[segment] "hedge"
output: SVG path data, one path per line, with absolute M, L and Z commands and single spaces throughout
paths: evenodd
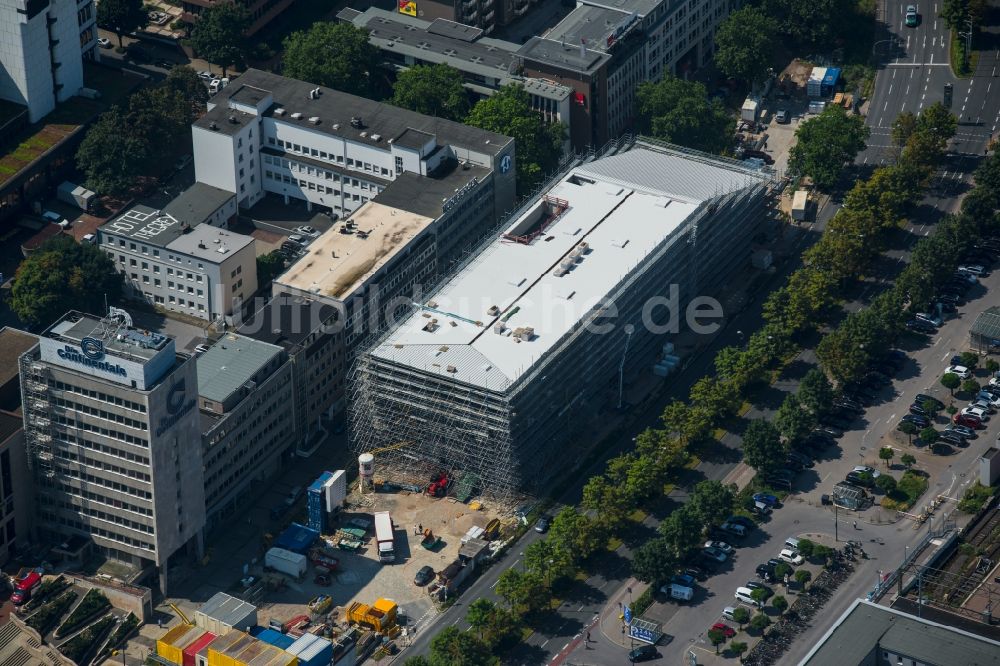
M 61 617 L 72 605 L 78 597 L 77 593 L 71 590 L 43 606 L 38 612 L 33 615 L 27 620 L 26 624 L 36 630 L 40 635 L 45 636 L 58 622 Z
M 60 651 L 74 662 L 81 665 L 85 656 L 100 643 L 106 633 L 117 620 L 109 614 L 60 647 Z
M 110 607 L 110 603 L 101 591 L 93 587 L 85 596 L 82 601 L 55 633 L 55 637 L 64 637 L 84 625 L 96 615 Z

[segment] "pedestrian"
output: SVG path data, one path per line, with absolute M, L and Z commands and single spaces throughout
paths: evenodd
M 589 630 L 586 635 L 586 641 L 588 644 L 591 640 L 591 636 Z
M 854 529 L 858 530 L 858 526 L 857 521 L 854 521 L 853 523 Z
M 418 533 L 422 533 L 423 531 L 422 524 L 418 524 Z

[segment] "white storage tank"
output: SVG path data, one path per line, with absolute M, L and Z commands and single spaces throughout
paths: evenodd
M 374 479 L 374 456 L 370 453 L 363 453 L 358 456 L 360 482 L 362 487 L 372 487 Z

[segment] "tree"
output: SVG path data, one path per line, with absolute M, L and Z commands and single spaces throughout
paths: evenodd
M 740 404 L 740 396 L 731 383 L 726 381 L 721 381 L 711 376 L 704 376 L 694 383 L 690 390 L 690 401 L 693 407 L 704 409 L 715 421 L 733 413 Z
M 430 666 L 475 666 L 499 664 L 499 659 L 491 655 L 489 647 L 475 636 L 451 626 L 440 631 L 431 641 L 429 662 Z
M 483 631 L 488 625 L 497 606 L 490 599 L 480 598 L 474 601 L 470 604 L 466 615 L 466 619 L 470 626 L 477 631 L 480 638 L 483 638 Z
M 936 417 L 941 407 L 941 403 L 936 400 L 927 399 L 921 402 L 920 405 L 931 417 L 932 419 Z
M 787 451 L 786 447 L 782 444 L 778 430 L 771 422 L 764 419 L 755 419 L 750 422 L 743 435 L 743 450 L 745 462 L 759 472 L 765 474 L 783 465 Z
M 209 95 L 206 87 L 193 68 L 186 66 L 174 66 L 163 81 L 162 86 L 177 93 L 190 104 L 191 110 L 190 120 L 194 120 L 205 110 Z
M 283 272 L 285 268 L 285 260 L 283 256 L 276 251 L 275 251 L 256 257 L 258 281 L 259 285 L 266 285 Z
M 494 649 L 501 644 L 520 640 L 521 616 L 506 608 L 495 607 L 490 614 L 484 635 L 484 640 Z
M 945 373 L 939 382 L 946 388 L 948 388 L 952 396 L 954 396 L 954 390 L 960 386 L 962 381 L 958 375 L 954 373 Z
M 791 575 L 792 571 L 792 567 L 786 562 L 780 562 L 774 566 L 774 573 L 775 579 L 783 581 L 786 575 Z
M 762 633 L 771 623 L 770 619 L 761 611 L 754 615 L 750 623 L 750 627 L 754 630 Z
M 540 115 L 531 110 L 529 94 L 520 86 L 513 84 L 501 88 L 491 96 L 481 100 L 474 106 L 465 122 L 469 125 L 514 138 L 517 152 L 516 162 L 517 188 L 520 194 L 531 192 L 540 182 L 558 166 L 566 133 L 565 126 L 560 123 L 546 124 Z
M 551 595 L 542 578 L 538 573 L 531 571 L 523 572 L 513 568 L 505 571 L 500 575 L 495 586 L 495 591 L 508 605 L 512 610 L 529 613 L 544 607 L 551 601 Z
M 132 132 L 126 123 L 125 113 L 117 106 L 100 115 L 87 132 L 76 154 L 76 165 L 85 176 L 85 184 L 90 189 L 103 194 L 122 195 L 135 185 L 135 175 L 143 172 L 152 155 L 148 137 Z
M 430 662 L 429 658 L 422 655 L 418 655 L 407 658 L 403 666 L 430 666 Z
M 283 75 L 361 96 L 371 96 L 376 88 L 380 59 L 378 48 L 370 44 L 368 31 L 345 22 L 316 22 L 306 31 L 298 31 L 284 39 Z
M 1000 368 L 1000 362 L 990 357 L 985 363 L 984 368 L 991 376 L 995 375 Z
M 807 559 L 813 555 L 816 544 L 811 540 L 803 538 L 798 540 L 797 549 L 802 556 Z
M 821 415 L 830 409 L 835 395 L 833 386 L 823 372 L 817 368 L 811 368 L 803 377 L 799 385 L 797 394 L 800 401 L 815 414 Z
M 143 0 L 103 0 L 97 5 L 96 22 L 100 27 L 115 33 L 119 42 L 119 49 L 123 48 L 123 35 L 131 33 L 146 27 L 149 21 L 148 12 L 145 10 Z
M 895 452 L 893 448 L 889 446 L 881 447 L 879 451 L 879 458 L 883 460 L 887 468 L 888 469 L 893 458 L 894 458 Z
M 944 149 L 946 141 L 954 136 L 957 129 L 957 118 L 939 101 L 923 109 L 917 118 L 916 134 L 927 133 L 939 142 L 942 151 Z
M 971 395 L 975 395 L 979 392 L 981 387 L 979 383 L 975 379 L 971 378 L 964 381 L 962 385 L 962 390 L 966 393 Z
M 897 487 L 897 483 L 896 479 L 888 474 L 881 474 L 875 481 L 875 485 L 886 494 L 888 495 L 894 492 Z
M 901 456 L 901 462 L 904 466 L 907 471 L 916 463 L 916 458 L 912 454 L 906 453 Z
M 190 41 L 192 46 L 199 56 L 209 62 L 220 66 L 224 77 L 229 66 L 242 62 L 248 53 L 249 47 L 245 34 L 250 24 L 251 18 L 246 6 L 230 1 L 212 3 L 200 13 L 191 33 Z
M 674 553 L 674 549 L 669 539 L 662 536 L 648 540 L 634 551 L 631 565 L 633 574 L 638 580 L 649 583 L 653 583 L 667 580 L 672 574 L 676 566 L 677 560 Z
M 900 423 L 897 429 L 902 432 L 908 436 L 908 443 L 912 443 L 912 436 L 918 432 L 918 428 L 913 422 L 905 421 Z
M 901 148 L 907 144 L 910 137 L 917 131 L 917 117 L 912 111 L 904 111 L 898 115 L 896 119 L 893 123 L 891 136 L 894 144 Z
M 607 543 L 608 535 L 607 530 L 603 528 L 599 522 L 582 513 L 578 512 L 572 507 L 566 506 L 552 520 L 548 540 L 560 545 L 564 550 L 572 555 L 579 562 L 587 559 L 590 555 L 599 550 Z
M 763 81 L 772 60 L 775 44 L 775 26 L 773 20 L 758 7 L 746 6 L 730 14 L 717 28 L 715 37 L 716 43 L 715 61 L 720 70 L 728 76 L 753 83 Z
M 586 509 L 597 511 L 597 521 L 604 530 L 620 524 L 631 509 L 628 505 L 627 499 L 621 491 L 604 476 L 595 476 L 590 478 L 583 488 L 581 505 Z
M 736 653 L 739 657 L 742 664 L 742 656 L 748 649 L 748 645 L 746 642 L 736 641 L 732 641 L 729 646 L 732 651 Z
M 694 513 L 703 525 L 713 525 L 721 523 L 731 514 L 734 501 L 734 493 L 732 487 L 725 485 L 718 481 L 710 480 L 704 480 L 697 484 L 687 503 L 686 508 Z
M 10 307 L 20 320 L 31 326 L 47 326 L 70 310 L 104 314 L 106 303 L 116 303 L 121 296 L 123 281 L 113 262 L 104 251 L 88 243 L 78 243 L 69 235 L 61 234 L 47 241 L 21 263 L 15 274 L 10 296 Z
M 751 598 L 761 606 L 767 599 L 769 595 L 769 590 L 762 588 L 754 588 L 751 592 Z
M 979 360 L 979 355 L 974 352 L 967 351 L 960 353 L 960 364 L 970 369 L 974 369 L 978 366 Z
M 738 606 L 734 609 L 733 618 L 738 624 L 741 631 L 743 627 L 750 619 L 750 611 L 744 606 Z
M 710 98 L 703 84 L 666 75 L 659 82 L 641 82 L 636 91 L 638 123 L 642 132 L 663 140 L 710 153 L 721 153 L 728 149 L 731 141 L 731 129 L 732 119 L 719 100 Z
M 531 543 L 524 551 L 524 566 L 530 572 L 535 572 L 544 580 L 546 587 L 550 587 L 553 582 L 564 576 L 571 575 L 573 571 L 571 558 L 568 552 L 563 549 L 549 538 Z
M 811 177 L 816 187 L 822 190 L 829 190 L 837 181 L 846 163 L 853 161 L 858 152 L 863 149 L 870 132 L 862 116 L 848 115 L 842 107 L 830 105 L 817 116 L 802 123 L 796 131 L 797 142 L 790 151 L 789 167 L 791 171 Z
M 928 446 L 934 444 L 938 439 L 940 435 L 938 431 L 932 427 L 927 427 L 920 431 L 919 437 L 922 442 Z
M 812 576 L 810 571 L 806 569 L 800 569 L 795 572 L 795 579 L 798 584 L 803 588 L 808 583 Z
M 689 552 L 700 544 L 703 530 L 705 526 L 694 512 L 685 505 L 670 514 L 658 527 L 658 531 L 666 540 L 675 559 L 683 559 Z
M 461 123 L 468 114 L 470 106 L 468 94 L 463 85 L 464 80 L 461 72 L 445 64 L 413 66 L 399 74 L 393 87 L 393 95 L 391 103 L 430 116 L 441 117 Z
M 800 441 L 806 437 L 816 425 L 817 421 L 815 414 L 804 409 L 798 396 L 789 392 L 774 416 L 773 421 L 781 434 L 789 442 Z
M 766 0 L 763 4 L 765 11 L 779 22 L 779 32 L 791 39 L 796 45 L 802 47 L 828 49 L 834 46 L 833 41 L 836 35 L 847 31 L 849 18 L 856 6 L 849 0 L 815 0 L 808 2 L 797 0 Z
M 788 608 L 789 604 L 787 600 L 784 596 L 778 595 L 771 600 L 771 604 L 779 613 L 779 615 L 783 615 Z
M 726 634 L 720 629 L 715 629 L 713 628 L 708 630 L 707 637 L 716 650 L 717 655 L 719 652 L 719 645 L 726 643 Z

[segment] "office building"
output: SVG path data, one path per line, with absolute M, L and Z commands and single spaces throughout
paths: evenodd
M 205 473 L 206 533 L 223 524 L 235 514 L 239 514 L 262 483 L 279 472 L 293 446 L 293 423 L 291 366 L 284 348 L 233 333 L 227 333 L 196 359 Z
M 493 191 L 494 217 L 498 217 L 514 198 L 514 140 L 483 130 L 257 70 L 251 69 L 211 99 L 208 112 L 192 125 L 196 175 L 198 181 L 235 194 L 240 208 L 249 208 L 269 193 L 282 196 L 286 203 L 303 199 L 308 207 L 344 217 L 390 188 L 400 177 L 417 178 L 429 188 L 438 187 L 431 181 L 448 179 L 464 165 L 486 169 L 488 185 Z
M 33 487 L 28 473 L 23 425 L 22 401 L 19 377 L 19 356 L 37 344 L 38 336 L 8 327 L 0 328 L 0 566 L 5 566 L 21 547 L 29 545 L 34 506 Z
M 37 533 L 42 540 L 61 544 L 70 535 L 89 537 L 100 554 L 133 566 L 133 570 L 158 573 L 161 592 L 167 593 L 169 559 L 181 551 L 200 559 L 205 518 L 205 489 L 195 360 L 177 353 L 172 338 L 133 328 L 127 313 L 112 310 L 113 315 L 103 319 L 73 311 L 62 317 L 41 335 L 37 344 L 19 358 L 27 458 L 35 487 Z
M 465 88 L 478 97 L 488 97 L 504 86 L 514 84 L 522 86 L 529 94 L 532 107 L 548 122 L 570 123 L 571 88 L 544 79 L 521 76 L 517 52 L 521 45 L 485 36 L 483 29 L 443 19 L 423 20 L 373 7 L 361 12 L 347 7 L 338 14 L 339 19 L 369 31 L 370 43 L 378 48 L 388 64 L 400 71 L 419 65 L 446 64 L 463 73 Z
M 27 106 L 30 122 L 37 122 L 55 108 L 57 103 L 62 102 L 79 93 L 83 86 L 83 53 L 93 54 L 97 37 L 94 21 L 95 9 L 91 0 L 0 0 L 0 74 L 0 99 Z
M 239 4 L 243 5 L 248 11 L 250 18 L 250 24 L 246 32 L 248 37 L 255 34 L 295 2 L 295 0 L 234 0 Z M 212 6 L 218 0 L 184 0 L 180 4 L 183 10 L 182 19 L 190 23 L 196 22 L 199 15 L 208 7 Z
M 799 666 L 930 666 L 958 664 L 1000 665 L 1000 642 L 972 633 L 867 601 L 858 598 L 816 643 L 806 657 L 799 662 Z
M 249 297 L 257 291 L 255 243 L 252 237 L 228 231 L 211 223 L 225 224 L 229 217 L 227 204 L 217 205 L 224 197 L 213 200 L 207 197 L 201 203 L 211 202 L 199 212 L 176 200 L 161 212 L 142 204 L 136 204 L 98 229 L 98 243 L 125 276 L 129 295 L 157 306 L 212 322 L 231 316 L 241 300 Z M 203 191 L 219 193 L 218 189 L 201 187 Z M 203 223 L 189 224 L 187 218 L 194 222 L 204 218 Z M 231 193 L 226 201 L 233 202 Z M 214 211 L 206 218 L 206 211 Z
M 666 0 L 580 0 L 576 9 L 542 37 L 533 37 L 519 51 L 525 77 L 544 78 L 571 88 L 573 92 L 570 114 L 571 144 L 576 149 L 603 145 L 629 129 L 634 121 L 635 88 L 640 82 L 660 80 L 666 74 L 681 76 L 704 65 L 713 54 L 715 29 L 731 10 L 726 0 L 700 0 L 684 3 L 673 3 Z
M 397 12 L 402 15 L 426 20 L 443 19 L 479 28 L 489 35 L 496 27 L 508 24 L 515 20 L 524 16 L 533 9 L 540 6 L 540 0 L 399 0 Z
M 381 468 L 422 480 L 441 468 L 470 475 L 485 493 L 500 497 L 540 484 L 563 468 L 576 440 L 598 426 L 601 410 L 617 406 L 621 378 L 641 368 L 650 370 L 663 344 L 689 325 L 682 313 L 699 297 L 721 287 L 734 272 L 750 265 L 751 242 L 765 216 L 770 179 L 736 162 L 641 141 L 619 152 L 572 167 L 546 194 L 519 209 L 503 235 L 489 241 L 437 291 L 428 295 L 359 358 L 350 380 L 351 445 L 360 453 L 405 440 L 413 445 L 378 455 Z

